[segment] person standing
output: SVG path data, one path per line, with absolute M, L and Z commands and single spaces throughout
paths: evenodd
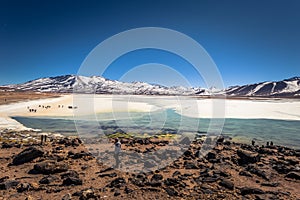
M 116 163 L 116 168 L 119 168 L 120 162 L 120 158 L 119 158 L 121 150 L 121 143 L 119 139 L 115 139 L 115 143 L 114 144 L 115 148 L 114 155 Z

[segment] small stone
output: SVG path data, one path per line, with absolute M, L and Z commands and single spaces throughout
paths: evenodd
M 296 172 L 290 172 L 285 176 L 288 178 L 297 179 L 295 180 L 300 180 L 300 173 Z
M 117 175 L 114 171 L 113 173 L 101 174 L 100 173 L 99 177 L 109 177 L 114 178 L 112 177 L 117 177 Z
M 61 179 L 65 179 L 69 177 L 79 178 L 79 176 L 78 172 L 73 170 L 70 170 L 60 175 L 61 177 Z
M 119 189 L 115 189 L 114 196 L 118 196 L 121 195 L 120 190 Z
M 178 196 L 178 193 L 174 188 L 168 187 L 166 188 L 165 189 L 165 190 L 168 194 L 170 196 Z
M 33 197 L 29 195 L 29 196 L 26 197 L 25 200 L 34 200 L 34 198 Z
M 262 186 L 275 187 L 279 186 L 279 183 L 278 182 L 274 182 L 268 183 L 270 182 L 268 182 L 261 183 Z
M 67 193 L 69 194 L 64 195 L 62 198 L 62 200 L 71 200 L 72 198 L 71 194 Z
M 253 194 L 264 194 L 266 193 L 262 190 L 258 188 L 248 187 L 244 187 L 240 189 L 242 195 Z
M 44 177 L 38 182 L 41 184 L 49 184 L 59 179 L 58 177 L 53 175 L 49 175 L 49 176 Z
M 18 185 L 17 190 L 20 194 L 21 193 L 25 191 L 28 191 L 32 188 L 30 184 L 28 183 L 22 183 Z
M 124 185 L 126 184 L 126 182 L 124 178 L 117 178 L 113 180 L 108 186 L 108 187 L 113 188 L 119 188 Z

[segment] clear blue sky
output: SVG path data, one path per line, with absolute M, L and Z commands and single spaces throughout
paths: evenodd
M 122 31 L 129 29 L 149 26 L 170 28 L 186 34 L 200 43 L 212 57 L 219 69 L 226 86 L 251 83 L 268 80 L 278 80 L 300 75 L 300 0 L 276 0 L 222 1 L 208 0 L 182 1 L 166 0 L 148 1 L 140 0 L 116 1 L 112 0 L 102 1 L 71 1 L 9 0 L 1 0 L 0 5 L 0 84 L 18 83 L 41 77 L 53 76 L 67 74 L 76 74 L 82 62 L 89 52 L 99 43 L 109 37 Z M 149 50 L 135 53 L 114 62 L 124 65 L 129 69 L 134 65 L 153 62 L 174 66 L 179 71 L 184 71 L 184 63 L 168 53 Z M 108 70 L 105 74 L 106 78 L 115 79 L 120 78 L 121 74 L 120 70 Z M 191 71 L 186 73 L 189 79 L 196 79 Z M 140 81 L 147 80 L 146 77 L 141 76 Z M 198 81 L 193 81 L 195 86 Z

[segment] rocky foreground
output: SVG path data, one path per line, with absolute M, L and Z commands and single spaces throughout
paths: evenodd
M 23 136 L 29 133 L 15 134 L 15 138 L 22 138 L 22 140 L 5 140 L 1 137 L 0 162 L 0 199 L 60 199 L 64 200 L 73 199 L 83 200 L 88 199 L 300 199 L 300 151 L 274 145 L 262 147 L 236 143 L 220 139 L 215 147 L 204 157 L 199 157 L 199 150 L 203 144 L 201 140 L 191 143 L 189 149 L 169 166 L 149 173 L 131 173 L 119 171 L 101 164 L 85 146 L 79 138 L 69 138 L 51 139 L 41 145 L 38 140 L 38 135 L 25 142 Z M 150 139 L 125 139 L 123 148 L 140 153 L 142 149 L 154 150 L 168 144 L 166 142 L 155 142 Z

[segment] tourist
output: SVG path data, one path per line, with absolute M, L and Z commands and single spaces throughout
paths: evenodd
M 119 139 L 115 139 L 115 143 L 114 144 L 115 148 L 114 155 L 116 163 L 116 168 L 119 168 L 120 162 L 119 155 L 120 157 L 121 147 L 121 141 L 120 143 Z

